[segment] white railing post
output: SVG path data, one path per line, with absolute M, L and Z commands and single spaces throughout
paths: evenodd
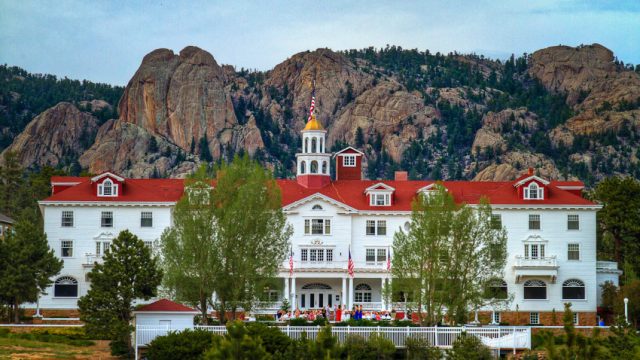
M 438 327 L 437 324 L 434 328 L 434 344 L 432 344 L 436 347 L 438 347 L 439 342 L 438 337 Z

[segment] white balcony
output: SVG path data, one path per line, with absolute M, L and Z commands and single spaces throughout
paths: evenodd
M 546 277 L 553 283 L 557 277 L 559 267 L 555 256 L 541 257 L 534 257 L 516 256 L 513 267 L 515 274 L 517 283 L 524 281 L 525 278 L 534 277 Z
M 83 264 L 84 267 L 93 267 L 95 262 L 100 263 L 102 263 L 102 255 L 98 255 L 92 254 L 87 253 L 86 255 L 85 253 L 85 261 Z
M 340 272 L 346 272 L 347 270 L 348 260 L 320 261 L 304 261 L 294 260 L 294 271 L 316 271 L 318 270 Z M 360 270 L 366 270 L 369 272 L 387 272 L 386 262 L 355 262 L 354 264 L 356 273 Z M 289 271 L 289 262 L 288 259 L 282 263 L 280 271 Z

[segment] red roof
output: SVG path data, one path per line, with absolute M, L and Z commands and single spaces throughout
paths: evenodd
M 196 310 L 178 303 L 172 301 L 167 299 L 161 299 L 154 302 L 143 306 L 136 311 L 138 312 L 195 312 Z
M 343 180 L 333 181 L 328 185 L 320 189 L 303 187 L 294 180 L 281 179 L 276 181 L 282 190 L 282 205 L 286 206 L 317 193 L 321 194 L 358 210 L 387 211 L 410 211 L 412 201 L 419 189 L 435 181 L 355 180 Z M 591 206 L 596 204 L 570 191 L 561 189 L 557 186 L 571 186 L 582 185 L 582 182 L 551 181 L 547 188 L 544 200 L 525 200 L 519 196 L 514 185 L 515 181 L 491 182 L 467 181 L 446 181 L 442 183 L 459 203 L 477 204 L 483 196 L 487 197 L 490 203 L 496 205 L 568 205 Z M 182 197 L 184 180 L 180 179 L 127 179 L 124 185 L 124 189 L 118 197 L 98 197 L 88 178 L 79 178 L 83 181 L 43 200 L 53 202 L 176 202 Z M 395 189 L 391 206 L 371 206 L 364 190 L 378 183 L 384 183 Z M 69 182 L 76 177 L 56 177 L 57 182 Z

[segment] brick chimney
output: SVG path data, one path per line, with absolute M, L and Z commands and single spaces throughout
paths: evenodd
M 408 175 L 407 171 L 395 171 L 395 181 L 407 181 L 408 179 Z
M 529 167 L 528 170 L 528 175 L 530 176 L 534 175 L 534 169 L 531 167 Z

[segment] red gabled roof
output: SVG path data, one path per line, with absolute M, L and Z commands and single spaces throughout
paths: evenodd
M 52 176 L 50 182 L 53 183 L 78 183 L 83 181 L 87 179 L 87 177 L 61 176 Z
M 138 312 L 195 312 L 196 310 L 178 303 L 172 301 L 167 299 L 161 299 L 154 302 L 143 306 L 136 311 Z
M 381 211 L 410 211 L 412 200 L 420 189 L 435 182 L 431 181 L 360 180 L 337 180 L 320 189 L 302 187 L 296 180 L 280 179 L 276 181 L 282 191 L 282 205 L 286 206 L 318 193 L 358 210 Z M 442 183 L 459 203 L 478 204 L 483 196 L 487 197 L 490 203 L 496 205 L 568 205 L 591 206 L 596 204 L 570 191 L 558 187 L 584 185 L 580 182 L 550 181 L 544 200 L 525 200 L 519 196 L 513 185 L 514 181 L 490 182 L 466 181 L 446 181 Z M 127 179 L 124 190 L 118 197 L 98 197 L 88 178 L 68 177 L 52 177 L 52 182 L 72 182 L 81 179 L 79 183 L 55 194 L 44 200 L 46 202 L 177 202 L 183 194 L 184 180 L 180 179 Z M 366 188 L 379 183 L 383 183 L 395 189 L 391 206 L 371 206 L 365 192 Z
M 183 179 L 126 179 L 126 183 L 124 188 L 117 197 L 98 197 L 97 194 L 88 177 L 79 178 L 77 177 L 56 177 L 56 182 L 73 182 L 75 178 L 83 180 L 76 185 L 70 187 L 43 200 L 43 201 L 60 202 L 90 201 L 119 202 L 175 202 L 179 200 L 183 192 Z

